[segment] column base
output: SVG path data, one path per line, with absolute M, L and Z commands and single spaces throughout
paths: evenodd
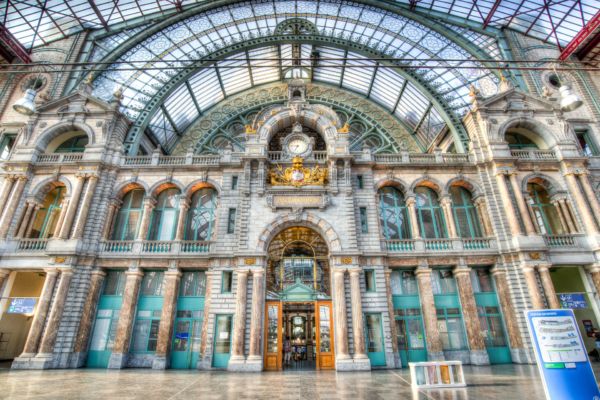
M 246 361 L 246 371 L 249 372 L 261 372 L 263 369 L 263 360 L 262 356 L 249 356 L 247 360 Z
M 336 356 L 335 363 L 335 367 L 336 371 L 354 371 L 354 360 L 352 360 L 348 355 L 348 358 L 343 358 L 341 359 Z
M 152 362 L 152 369 L 155 370 L 164 370 L 168 368 L 169 366 L 167 357 L 162 355 L 155 355 L 155 356 Z
M 229 361 L 228 363 L 227 370 L 231 372 L 244 372 L 245 370 L 245 363 L 246 365 L 245 358 L 242 356 L 235 356 L 237 357 L 232 356 Z
M 514 348 L 510 350 L 511 354 L 512 362 L 516 364 L 535 364 L 535 359 L 532 353 L 526 349 L 520 348 Z
M 197 367 L 195 367 L 199 370 L 211 370 L 212 368 L 212 358 L 210 357 L 205 357 L 198 360 Z
M 79 368 L 84 367 L 87 359 L 87 352 L 78 352 L 76 353 L 72 353 L 70 358 L 69 359 L 69 368 Z
M 36 370 L 49 369 L 53 367 L 53 354 L 49 353 L 41 353 L 37 354 L 23 354 L 15 359 L 14 360 L 11 366 L 11 369 L 20 370 L 25 369 L 32 370 Z
M 126 354 L 112 353 L 110 357 L 107 369 L 123 369 L 125 366 L 127 362 L 128 356 L 128 354 Z
M 359 355 L 354 357 L 353 362 L 353 371 L 370 371 L 371 369 L 370 359 L 366 355 Z
M 427 357 L 428 361 L 445 361 L 445 356 L 442 350 L 441 352 L 429 352 L 427 353 Z
M 481 366 L 486 365 L 490 365 L 489 357 L 486 350 L 472 350 L 470 351 L 469 352 L 471 365 L 476 365 Z

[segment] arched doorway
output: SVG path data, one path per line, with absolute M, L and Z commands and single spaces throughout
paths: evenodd
M 321 235 L 312 229 L 301 226 L 293 226 L 283 230 L 274 237 L 268 248 L 268 261 L 266 281 L 266 309 L 265 328 L 266 334 L 264 364 L 266 370 L 295 369 L 334 369 L 333 329 L 331 295 L 331 280 L 327 244 Z

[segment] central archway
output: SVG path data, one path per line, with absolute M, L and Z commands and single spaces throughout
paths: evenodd
M 269 243 L 266 280 L 265 356 L 264 365 L 266 370 L 278 370 L 286 368 L 299 369 L 332 369 L 334 365 L 331 292 L 331 280 L 329 264 L 329 249 L 326 241 L 317 231 L 305 226 L 296 225 L 287 227 L 278 232 Z

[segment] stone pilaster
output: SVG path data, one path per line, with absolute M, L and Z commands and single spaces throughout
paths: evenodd
M 8 200 L 0 221 L 0 239 L 5 239 L 8 233 L 9 228 L 16 209 L 17 208 L 27 180 L 27 176 L 19 176 L 15 184 Z
M 170 270 L 164 273 L 164 286 L 163 305 L 159 328 L 155 356 L 152 365 L 152 369 L 166 369 L 169 365 L 169 349 L 172 342 L 173 327 L 177 305 L 178 292 L 181 275 L 181 272 L 177 270 Z
M 410 222 L 412 238 L 416 239 L 420 238 L 420 233 L 417 215 L 416 206 L 416 201 L 414 195 L 406 198 L 406 205 Z
M 453 270 L 454 276 L 457 284 L 458 292 L 462 308 L 463 318 L 465 324 L 471 364 L 476 365 L 489 365 L 489 360 L 478 315 L 475 299 L 472 288 L 472 283 L 470 277 L 470 269 L 467 265 L 462 265 L 457 267 Z
M 513 362 L 518 363 L 529 363 L 527 352 L 524 348 L 521 333 L 518 326 L 515 310 L 511 300 L 509 287 L 505 270 L 499 266 L 496 266 L 490 271 L 494 279 L 496 290 L 501 309 L 508 337 Z
M 90 284 L 86 298 L 81 315 L 78 332 L 75 341 L 71 366 L 76 368 L 81 367 L 84 365 L 87 354 L 89 339 L 94 320 L 96 310 L 106 273 L 102 270 L 96 269 L 91 272 Z
M 344 370 L 351 369 L 352 361 L 349 354 L 348 343 L 348 337 L 347 318 L 345 292 L 345 283 L 344 281 L 345 269 L 339 268 L 334 268 L 333 273 L 333 289 L 334 333 L 336 370 Z
M 63 220 L 61 224 L 60 232 L 57 238 L 63 239 L 67 239 L 69 236 L 73 222 L 79 203 L 80 196 L 84 185 L 85 177 L 84 175 L 78 175 L 77 180 L 68 204 Z
M 16 178 L 13 176 L 5 176 L 3 181 L 2 188 L 0 192 L 0 210 L 4 210 L 8 198 L 11 192 L 14 182 Z
M 590 235 L 594 235 L 598 234 L 598 228 L 594 216 L 590 210 L 587 201 L 581 192 L 575 176 L 572 172 L 569 171 L 564 175 L 569 191 L 575 202 L 583 223 L 585 231 Z
M 146 240 L 148 235 L 149 228 L 153 210 L 156 203 L 156 201 L 149 197 L 145 197 L 143 204 L 143 213 L 137 237 L 138 240 Z
M 213 272 L 209 270 L 205 273 L 206 279 L 206 283 L 205 302 L 204 307 L 202 327 L 201 336 L 201 345 L 199 359 L 197 366 L 198 370 L 204 365 L 208 367 L 210 364 L 210 360 L 207 360 L 208 357 L 207 350 L 209 342 L 208 331 L 210 320 L 210 311 L 212 299 L 212 288 Z
M 126 271 L 126 280 L 118 323 L 112 352 L 108 366 L 109 369 L 121 369 L 126 365 L 135 315 L 136 307 L 138 299 L 141 281 L 143 276 L 141 271 L 134 270 Z
M 580 174 L 579 179 L 581 186 L 583 190 L 588 203 L 593 211 L 593 214 L 597 217 L 596 221 L 600 223 L 599 217 L 600 219 L 600 204 L 596 195 L 589 180 L 589 176 L 586 174 Z
M 428 359 L 433 361 L 445 359 L 441 338 L 439 334 L 437 323 L 437 317 L 431 281 L 431 276 L 432 270 L 428 267 L 419 266 L 415 272 L 419 289 L 420 300 L 422 309 L 428 355 Z
M 32 237 L 31 236 L 33 231 L 35 218 L 41 207 L 41 205 L 39 204 L 35 204 L 32 215 L 31 216 L 28 222 L 26 230 L 23 237 L 28 238 Z
M 497 182 L 497 186 L 500 193 L 501 201 L 504 208 L 512 236 L 517 236 L 521 234 L 520 226 L 516 216 L 516 210 L 514 209 L 512 201 L 507 188 L 505 176 L 503 171 L 496 174 Z
M 490 237 L 494 235 L 493 227 L 489 218 L 489 215 L 486 203 L 486 200 L 484 196 L 478 196 L 474 201 L 479 219 L 483 229 L 485 237 Z
M 98 176 L 92 175 L 88 179 L 88 183 L 82 202 L 81 206 L 81 210 L 77 216 L 71 239 L 80 239 L 83 235 L 84 229 L 87 219 L 87 217 L 92 199 L 98 180 Z
M 189 206 L 189 200 L 182 198 L 179 203 L 179 209 L 177 227 L 176 231 L 175 240 L 180 241 L 184 239 L 185 232 L 185 228 Z
M 31 368 L 30 363 L 31 359 L 38 353 L 38 349 L 52 298 L 57 277 L 59 272 L 58 269 L 47 269 L 44 284 L 39 298 L 37 304 L 35 313 L 22 354 L 13 362 L 12 369 L 27 369 Z
M 544 291 L 547 303 L 551 309 L 560 309 L 561 307 L 552 282 L 548 265 L 538 265 L 537 268 Z
M 560 199 L 558 202 L 560 209 L 559 211 L 561 211 L 568 227 L 568 231 L 571 233 L 575 233 L 579 232 L 579 230 L 576 223 L 573 218 L 570 206 L 566 199 Z
M 444 196 L 440 202 L 444 215 L 444 216 L 448 230 L 448 234 L 450 238 L 457 238 L 458 234 L 453 216 L 451 205 L 452 204 L 451 200 L 448 196 Z
M 244 367 L 239 365 L 245 363 L 244 346 L 244 340 L 246 320 L 247 283 L 249 271 L 247 270 L 237 270 L 237 277 L 236 302 L 234 321 L 233 324 L 233 331 L 231 357 L 228 366 L 228 370 L 237 371 Z
M 256 371 L 261 371 L 263 359 L 261 353 L 263 319 L 265 298 L 264 275 L 264 269 L 252 270 L 253 277 L 252 290 L 252 309 L 250 333 L 250 338 L 249 355 L 246 363 L 249 370 Z
M 65 197 L 62 202 L 59 217 L 53 233 L 53 237 L 58 238 L 60 237 L 60 234 L 68 208 L 70 202 L 70 198 Z
M 122 203 L 119 199 L 111 199 L 109 205 L 108 212 L 103 229 L 101 238 L 104 240 L 108 240 L 112 232 L 117 212 Z
M 532 302 L 532 309 L 544 309 L 544 304 L 542 296 L 540 292 L 536 277 L 534 268 L 525 264 L 522 268 L 528 290 L 528 292 Z
M 350 282 L 352 321 L 354 349 L 354 370 L 371 370 L 370 362 L 367 356 L 365 346 L 364 320 L 363 319 L 362 302 L 360 286 L 360 278 L 361 268 L 351 268 L 349 270 Z
M 515 198 L 525 229 L 527 235 L 533 235 L 537 234 L 536 230 L 534 226 L 526 203 L 521 189 L 516 179 L 516 173 L 511 173 L 513 174 L 509 174 L 509 178 L 511 185 Z
M 31 202 L 27 200 L 25 207 L 25 209 L 21 223 L 20 223 L 16 234 L 15 237 L 20 238 L 24 237 L 32 215 L 35 209 L 35 205 Z
M 41 368 L 48 368 L 52 366 L 52 359 L 58 331 L 70 285 L 74 270 L 70 269 L 61 269 L 60 279 L 58 285 L 56 293 L 40 345 L 39 351 L 36 357 L 35 364 Z
M 0 269 L 0 299 L 2 296 L 3 292 L 4 284 L 9 276 L 11 271 L 6 269 Z

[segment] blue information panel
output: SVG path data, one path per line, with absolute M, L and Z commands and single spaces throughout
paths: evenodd
M 32 314 L 36 303 L 36 298 L 13 298 L 9 304 L 8 313 L 19 314 Z
M 543 382 L 547 400 L 600 400 L 600 392 L 580 333 L 572 310 L 567 309 L 559 310 L 533 310 L 525 311 L 529 331 L 534 347 L 536 359 Z
M 583 293 L 563 293 L 558 296 L 561 304 L 561 308 L 579 309 L 583 309 L 587 308 L 587 303 L 585 297 Z

